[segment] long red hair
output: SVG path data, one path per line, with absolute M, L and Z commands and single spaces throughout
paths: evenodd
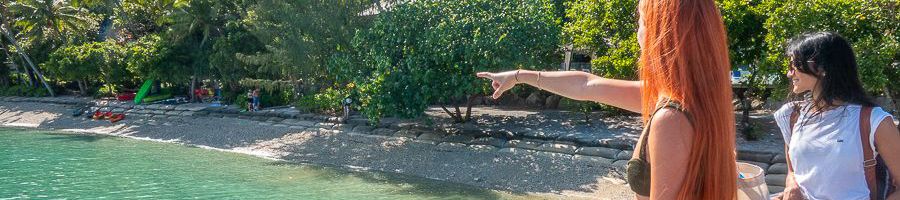
M 681 103 L 688 114 L 694 129 L 693 140 L 685 178 L 678 193 L 679 199 L 701 199 L 730 200 L 736 198 L 737 177 L 735 153 L 735 123 L 733 111 L 731 86 L 729 73 L 731 69 L 728 53 L 725 28 L 720 14 L 713 0 L 642 0 L 639 4 L 645 31 L 640 59 L 640 75 L 644 85 L 642 92 L 642 109 L 645 123 L 649 120 L 660 96 L 664 95 Z

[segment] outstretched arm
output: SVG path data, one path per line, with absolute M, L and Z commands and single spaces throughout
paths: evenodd
M 566 71 L 542 72 L 522 70 L 495 73 L 483 72 L 477 74 L 479 77 L 491 79 L 494 90 L 493 98 L 499 98 L 503 93 L 519 83 L 524 83 L 572 99 L 586 101 L 592 101 L 617 107 L 634 112 L 641 113 L 641 82 L 637 81 L 629 81 L 603 78 L 589 73 L 578 71 Z

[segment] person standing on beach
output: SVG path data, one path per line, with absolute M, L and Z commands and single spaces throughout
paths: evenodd
M 838 34 L 829 32 L 819 32 L 799 36 L 789 43 L 786 52 L 790 64 L 787 75 L 791 81 L 791 93 L 796 100 L 783 105 L 774 115 L 777 123 L 784 137 L 788 170 L 784 192 L 772 199 L 797 200 L 801 199 L 900 200 L 900 192 L 896 192 L 900 177 L 900 133 L 893 122 L 893 116 L 874 103 L 867 95 L 859 78 L 856 58 L 850 43 Z
M 252 90 L 248 90 L 247 94 L 246 92 L 247 108 L 249 112 L 253 112 L 254 110 L 254 101 L 253 90 L 251 89 Z
M 638 8 L 638 42 L 641 48 L 639 67 L 640 81 L 606 79 L 586 72 L 572 71 L 545 72 L 518 70 L 495 73 L 481 72 L 476 76 L 491 79 L 494 90 L 493 98 L 498 98 L 506 91 L 518 84 L 523 83 L 576 100 L 592 101 L 614 106 L 642 114 L 645 128 L 637 144 L 633 158 L 628 164 L 628 182 L 638 199 L 650 199 L 721 200 L 736 199 L 738 175 L 735 154 L 735 126 L 730 78 L 730 64 L 723 20 L 713 0 L 640 0 Z
M 252 91 L 252 105 L 255 111 L 258 111 L 260 108 L 260 92 L 259 88 L 257 88 Z

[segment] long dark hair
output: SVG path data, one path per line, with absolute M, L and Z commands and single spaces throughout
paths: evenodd
M 858 67 L 855 54 L 849 42 L 837 33 L 829 32 L 815 32 L 801 35 L 791 40 L 786 49 L 786 56 L 793 59 L 789 64 L 798 72 L 808 74 L 818 78 L 817 85 L 822 86 L 818 96 L 812 96 L 811 91 L 803 94 L 792 95 L 794 100 L 807 100 L 820 112 L 838 106 L 835 101 L 840 101 L 846 104 L 856 104 L 869 107 L 878 106 L 871 98 L 867 96 L 858 75 Z M 795 111 L 800 111 L 799 107 L 795 106 Z

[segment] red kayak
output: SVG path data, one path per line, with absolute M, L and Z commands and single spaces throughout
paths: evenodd
M 121 114 L 116 114 L 111 116 L 110 118 L 109 116 L 109 120 L 111 123 L 115 123 L 124 119 L 125 117 L 125 115 L 120 113 Z
M 104 114 L 103 112 L 99 111 L 95 111 L 92 116 L 92 119 L 97 120 L 98 120 L 102 118 L 103 118 Z

